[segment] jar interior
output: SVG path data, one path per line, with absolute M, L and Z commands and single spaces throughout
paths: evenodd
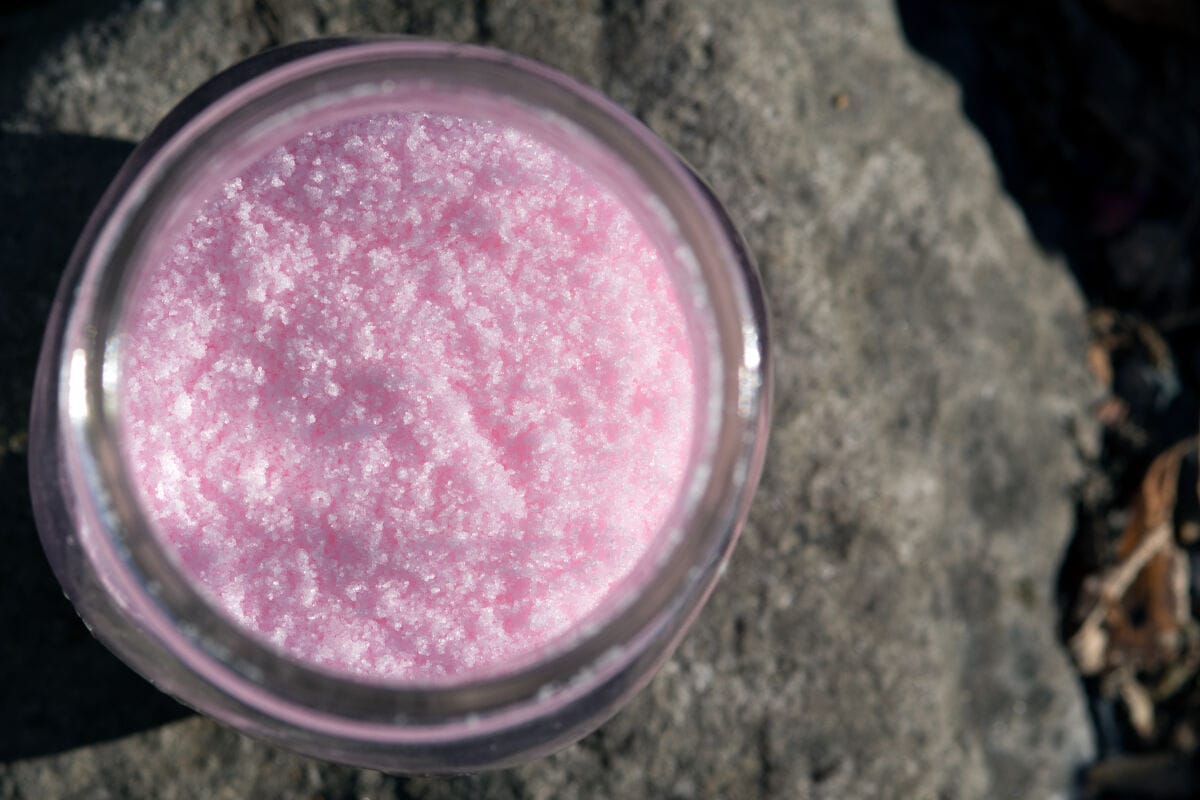
M 718 429 L 726 400 L 721 391 L 722 354 L 707 283 L 692 249 L 663 200 L 643 180 L 636 167 L 576 121 L 523 99 L 457 79 L 443 83 L 429 78 L 365 77 L 350 72 L 285 86 L 265 101 L 230 111 L 173 157 L 143 208 L 140 235 L 129 244 L 125 265 L 114 284 L 110 333 L 105 346 L 104 379 L 107 413 L 120 431 L 121 477 L 134 499 L 132 514 L 152 535 L 140 544 L 150 549 L 171 539 L 162 529 L 155 503 L 165 508 L 177 499 L 161 482 L 165 473 L 189 471 L 178 460 L 172 464 L 134 453 L 154 442 L 131 443 L 131 438 L 154 425 L 156 412 L 162 417 L 199 418 L 202 403 L 188 395 L 144 406 L 131 429 L 128 409 L 140 402 L 129 394 L 131 361 L 141 373 L 153 366 L 153 346 L 136 355 L 140 336 L 161 335 L 164 327 L 146 328 L 145 317 L 148 306 L 166 320 L 172 315 L 169 305 L 187 294 L 160 294 L 155 300 L 151 287 L 157 273 L 159 290 L 164 285 L 160 266 L 175 258 L 179 266 L 172 279 L 183 275 L 187 258 L 179 260 L 179 249 L 195 239 L 197 217 L 273 154 L 291 154 L 300 138 L 346 126 L 367 128 L 370 120 L 401 119 L 423 114 L 468 125 L 500 126 L 492 132 L 517 131 L 542 156 L 548 153 L 573 166 L 607 194 L 643 232 L 670 283 L 670 292 L 680 312 L 690 352 L 689 423 L 678 480 L 669 502 L 662 505 L 661 520 L 633 563 L 629 563 L 589 609 L 572 617 L 567 627 L 511 656 L 440 673 L 361 672 L 319 658 L 239 619 L 237 623 L 280 659 L 301 662 L 305 667 L 351 673 L 359 680 L 384 683 L 458 685 L 512 673 L 555 658 L 596 633 L 645 595 L 676 558 L 708 485 Z M 199 519 L 199 539 L 207 535 L 228 550 L 238 537 L 295 538 L 309 534 L 348 535 L 354 532 L 336 521 L 335 492 L 310 480 L 300 482 L 308 496 L 306 509 L 319 509 L 327 515 L 319 523 L 282 523 L 256 533 L 234 530 L 214 516 Z M 236 617 L 219 584 L 205 584 L 196 563 L 212 557 L 201 552 L 191 562 L 177 544 L 163 548 L 157 563 L 165 571 L 155 579 L 206 605 L 227 623 Z M 271 493 L 287 498 L 292 492 L 270 484 L 270 474 L 303 460 L 293 448 L 283 460 L 277 448 L 264 447 L 262 463 L 230 467 L 229 481 L 259 487 L 249 498 L 269 505 Z M 342 371 L 338 380 L 318 379 L 312 391 L 339 392 L 322 406 L 333 420 L 354 416 L 344 397 L 355 394 L 354 377 Z M 295 298 L 276 309 L 301 317 L 323 293 L 323 286 L 309 286 Z M 303 585 L 303 569 L 289 575 L 285 570 L 278 592 L 287 596 L 313 590 Z M 223 479 L 217 470 L 180 475 L 176 485 L 212 483 Z M 252 297 L 271 288 L 233 280 L 237 290 Z M 384 397 L 368 380 L 357 389 L 367 402 Z M 268 366 L 267 389 L 283 380 L 287 370 Z M 241 462 L 249 460 L 254 450 L 252 437 L 245 437 L 239 449 Z M 421 393 L 410 379 L 390 396 Z M 264 589 L 261 575 L 255 578 L 259 585 L 239 588 L 242 597 Z M 403 413 L 394 408 L 379 407 L 374 410 L 381 419 Z M 536 571 L 537 553 L 532 551 L 522 571 Z M 245 369 L 262 370 L 263 359 L 247 358 Z M 337 591 L 354 593 L 353 581 L 347 577 Z M 250 269 L 249 264 L 227 264 L 233 274 Z M 214 513 L 212 503 L 191 510 L 201 515 Z M 167 426 L 160 439 L 176 436 L 180 428 Z M 408 560 L 403 574 L 415 581 L 413 562 Z M 309 326 L 321 327 L 321 314 L 309 315 Z M 371 537 L 361 538 L 359 550 L 372 550 Z M 551 377 L 564 377 L 571 372 L 565 367 L 550 372 Z M 306 546 L 293 552 L 311 555 L 321 548 Z M 275 248 L 286 244 L 285 237 L 265 240 Z M 442 482 L 433 494 L 447 494 L 453 489 Z M 398 614 L 405 600 L 402 595 L 390 607 Z M 372 615 L 381 617 L 388 608 L 377 603 Z M 304 375 L 293 374 L 292 396 Z M 219 316 L 207 323 L 219 330 L 224 321 Z M 553 162 L 546 180 L 564 164 Z M 231 351 L 214 356 L 236 362 Z M 351 450 L 349 456 L 361 462 L 362 451 Z M 469 319 L 469 308 L 458 316 L 459 323 Z M 457 532 L 439 529 L 436 536 L 450 536 Z M 359 433 L 342 431 L 343 438 L 354 439 Z M 290 392 L 280 390 L 282 409 Z M 174 344 L 185 349 L 197 344 L 192 341 Z M 130 465 L 139 459 L 143 462 L 140 472 Z M 346 351 L 329 357 L 346 361 Z M 296 332 L 295 321 L 281 330 Z M 499 571 L 511 575 L 511 563 Z M 368 587 L 377 602 L 383 596 Z M 318 337 L 304 340 L 311 347 Z M 536 516 L 541 507 L 525 512 Z M 531 597 L 534 613 L 538 598 Z

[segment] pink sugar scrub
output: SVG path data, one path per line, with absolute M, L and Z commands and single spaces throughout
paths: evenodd
M 300 660 L 372 678 L 426 681 L 500 672 L 576 629 L 620 585 L 652 544 L 680 493 L 691 447 L 697 388 L 686 321 L 662 257 L 644 229 L 609 189 L 563 153 L 518 129 L 448 116 L 401 113 L 360 118 L 300 137 L 258 161 L 205 204 L 161 260 L 145 269 L 122 325 L 123 442 L 136 491 L 160 538 L 176 552 L 186 572 L 238 623 Z

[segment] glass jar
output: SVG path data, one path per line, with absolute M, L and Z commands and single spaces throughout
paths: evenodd
M 230 68 L 183 100 L 133 153 L 94 212 L 72 256 L 55 303 L 39 364 L 31 423 L 30 470 L 36 517 L 46 552 L 60 581 L 88 626 L 111 650 L 166 693 L 244 732 L 317 757 L 391 771 L 448 772 L 506 766 L 546 754 L 594 730 L 645 684 L 673 649 L 711 591 L 738 535 L 760 473 L 767 435 L 770 387 L 766 316 L 760 283 L 745 245 L 706 185 L 648 129 L 595 92 L 542 65 L 491 49 L 413 40 L 319 40 L 270 51 Z M 301 133 L 362 114 L 399 109 L 469 114 L 528 128 L 604 178 L 651 234 L 667 260 L 689 320 L 698 380 L 696 434 L 683 491 L 656 543 L 635 569 L 636 587 L 597 620 L 539 658 L 503 674 L 425 685 L 365 680 L 316 668 L 252 636 L 214 608 L 155 535 L 137 501 L 119 443 L 121 315 L 138 270 L 203 200 L 258 157 Z

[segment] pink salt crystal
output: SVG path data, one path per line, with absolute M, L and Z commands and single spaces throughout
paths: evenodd
M 680 491 L 692 437 L 695 392 L 691 347 L 665 264 L 645 232 L 613 194 L 562 153 L 524 133 L 496 124 L 435 115 L 397 114 L 362 118 L 303 136 L 260 160 L 204 206 L 162 262 L 147 270 L 124 325 L 124 441 L 136 486 L 160 534 L 178 553 L 186 570 L 238 622 L 302 660 L 367 676 L 420 681 L 502 670 L 577 626 L 630 571 L 652 542 Z

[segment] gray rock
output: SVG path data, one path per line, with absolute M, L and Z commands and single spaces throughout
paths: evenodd
M 55 755 L 35 754 L 0 766 L 0 797 L 468 797 L 620 797 L 957 798 L 1066 796 L 1074 768 L 1091 757 L 1093 746 L 1078 686 L 1055 637 L 1054 575 L 1072 525 L 1071 486 L 1080 479 L 1079 448 L 1090 440 L 1083 409 L 1092 394 L 1082 366 L 1082 302 L 1061 263 L 1038 251 L 1001 187 L 985 146 L 962 116 L 954 83 L 905 47 L 892 5 L 865 0 L 530 2 L 507 0 L 408 3 L 277 0 L 145 1 L 98 13 L 66 31 L 29 39 L 20 91 L 7 90 L 1 130 L 137 139 L 184 93 L 218 69 L 271 43 L 324 34 L 380 30 L 486 42 L 544 60 L 604 90 L 647 122 L 706 176 L 739 222 L 763 269 L 775 323 L 776 413 L 767 472 L 743 539 L 722 584 L 677 654 L 646 691 L 600 732 L 555 756 L 516 770 L 458 779 L 401 779 L 319 763 L 269 748 L 195 717 Z

